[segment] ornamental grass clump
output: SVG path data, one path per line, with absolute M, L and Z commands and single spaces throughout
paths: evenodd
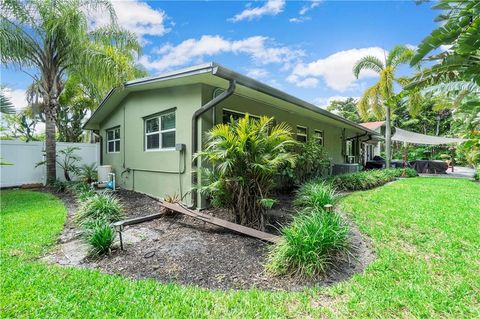
M 298 189 L 293 203 L 295 207 L 300 208 L 322 208 L 328 204 L 335 204 L 337 198 L 336 193 L 334 187 L 330 183 L 323 181 L 318 182 L 312 181 L 305 184 Z
M 322 274 L 334 262 L 336 257 L 340 254 L 348 252 L 348 234 L 349 230 L 348 226 L 341 218 L 338 214 L 327 212 L 321 209 L 306 209 L 299 213 L 294 219 L 291 225 L 285 227 L 281 230 L 282 238 L 280 242 L 273 247 L 268 257 L 266 268 L 275 275 L 288 275 L 308 277 Z
M 97 255 L 109 253 L 111 252 L 111 248 L 115 239 L 115 232 L 112 226 L 107 222 L 103 220 L 89 221 L 85 226 L 85 235 L 88 242 L 92 246 L 91 253 Z
M 80 225 L 84 225 L 89 222 L 94 221 L 104 221 L 108 223 L 112 223 L 121 220 L 124 216 L 124 210 L 123 206 L 117 198 L 109 194 L 106 193 L 102 194 L 95 195 L 86 200 L 80 207 L 78 211 L 76 216 L 76 220 Z
M 399 177 L 415 177 L 419 175 L 414 169 L 408 168 L 391 168 L 393 169 L 371 170 L 358 172 L 330 177 L 327 181 L 331 182 L 336 188 L 348 191 L 368 190 L 380 186 L 392 181 Z

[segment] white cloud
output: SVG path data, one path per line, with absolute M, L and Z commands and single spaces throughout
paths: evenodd
M 310 4 L 303 6 L 299 12 L 300 15 L 304 15 L 311 10 L 320 5 L 321 1 L 322 0 L 312 0 Z
M 264 78 L 268 76 L 269 74 L 270 73 L 266 70 L 262 68 L 255 68 L 248 70 L 246 74 L 248 75 L 247 76 L 254 78 Z
M 161 56 L 157 59 L 153 59 L 148 56 L 143 56 L 138 60 L 144 67 L 158 71 L 162 71 L 174 67 L 188 64 L 193 62 L 200 63 L 204 58 L 224 53 L 243 54 L 250 56 L 255 63 L 262 65 L 273 63 L 287 63 L 297 59 L 304 54 L 301 50 L 292 50 L 288 47 L 275 45 L 272 40 L 267 37 L 259 36 L 254 36 L 240 40 L 231 41 L 218 35 L 205 35 L 198 39 L 188 39 L 175 46 L 171 44 L 166 44 L 152 52 Z
M 405 48 L 406 47 L 411 50 L 417 50 L 418 48 L 418 46 L 417 45 L 409 44 L 405 44 Z
M 311 20 L 311 18 L 307 16 L 299 16 L 301 17 L 297 17 L 291 18 L 290 17 L 289 22 L 296 23 L 302 23 L 306 21 Z
M 355 63 L 361 58 L 367 55 L 374 55 L 383 61 L 387 52 L 379 47 L 368 47 L 370 48 L 353 49 L 337 52 L 323 59 L 319 59 L 309 63 L 300 63 L 295 66 L 291 74 L 287 80 L 297 85 L 302 84 L 303 79 L 314 77 L 324 79 L 327 86 L 335 90 L 342 92 L 355 87 L 356 81 L 352 70 Z M 362 71 L 359 78 L 365 78 L 378 76 L 374 71 L 367 70 Z
M 5 88 L 4 87 L 3 92 L 7 98 L 11 101 L 15 108 L 17 112 L 21 110 L 27 106 L 26 95 L 25 96 L 26 91 L 22 89 L 15 89 Z
M 319 82 L 319 80 L 317 78 L 311 77 L 304 78 L 302 79 L 295 75 L 291 75 L 287 77 L 286 81 L 292 83 L 294 83 L 296 86 L 306 88 L 313 88 L 317 86 Z
M 154 9 L 145 2 L 137 0 L 124 0 L 120 1 L 113 1 L 112 4 L 116 13 L 119 25 L 137 35 L 137 36 L 141 41 L 145 41 L 144 36 L 161 36 L 170 31 L 166 24 L 169 18 L 163 10 Z M 95 28 L 109 24 L 109 16 L 103 12 L 95 12 L 90 15 L 90 27 Z
M 252 20 L 261 17 L 265 15 L 276 15 L 282 12 L 285 6 L 285 0 L 269 0 L 262 6 L 253 8 L 249 7 L 240 13 L 229 19 L 230 21 L 235 22 L 246 20 Z

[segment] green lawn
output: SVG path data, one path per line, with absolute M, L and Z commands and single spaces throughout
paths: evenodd
M 57 267 L 44 264 L 34 259 L 51 247 L 65 220 L 65 209 L 60 201 L 47 194 L 24 191 L 1 191 L 0 249 L 0 318 L 143 318 L 303 318 L 307 317 L 356 318 L 388 318 L 392 317 L 413 318 L 471 318 L 480 316 L 479 302 L 480 288 L 480 185 L 470 181 L 435 178 L 413 178 L 399 181 L 378 189 L 354 194 L 344 199 L 341 204 L 343 210 L 350 212 L 362 231 L 371 237 L 378 257 L 363 274 L 354 276 L 351 280 L 329 288 L 308 290 L 300 293 L 250 291 L 209 291 L 198 288 L 161 284 L 151 280 L 135 281 L 90 270 Z

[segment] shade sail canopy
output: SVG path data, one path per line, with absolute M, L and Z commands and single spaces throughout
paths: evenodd
M 426 135 L 418 133 L 411 132 L 403 129 L 395 128 L 395 133 L 392 138 L 393 141 L 405 142 L 413 144 L 441 145 L 457 143 L 460 143 L 466 140 L 459 138 L 451 138 L 435 136 Z

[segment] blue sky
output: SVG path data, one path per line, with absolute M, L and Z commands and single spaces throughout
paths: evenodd
M 119 21 L 122 26 L 136 33 L 144 47 L 140 62 L 151 75 L 203 62 L 216 61 L 232 69 L 250 76 L 317 105 L 326 105 L 331 98 L 357 97 L 376 79 L 374 74 L 366 73 L 358 80 L 353 78 L 351 67 L 358 58 L 368 54 L 384 57 L 384 49 L 389 49 L 398 44 L 416 45 L 437 26 L 432 20 L 438 13 L 431 9 L 431 4 L 416 5 L 414 1 L 286 1 L 279 0 L 243 2 L 239 1 L 192 1 L 188 2 L 168 1 L 114 1 Z M 11 97 L 18 108 L 24 106 L 24 91 L 30 82 L 30 77 L 21 71 L 2 67 L 1 83 L 11 89 Z M 92 27 L 105 23 L 104 15 L 100 14 L 91 17 Z M 405 68 L 401 71 L 407 73 L 409 69 Z

